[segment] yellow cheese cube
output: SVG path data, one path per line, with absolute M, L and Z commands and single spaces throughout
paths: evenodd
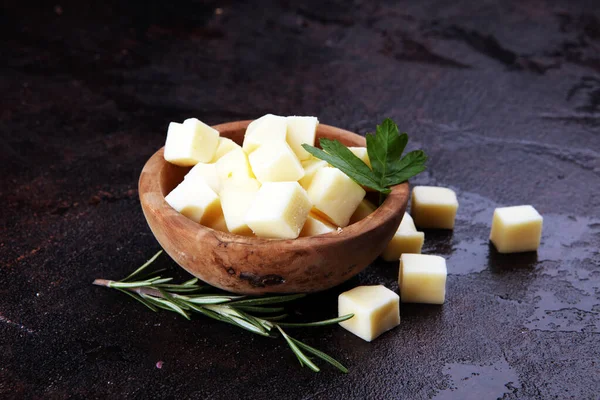
M 192 166 L 200 162 L 210 162 L 216 150 L 219 137 L 219 132 L 209 126 L 194 118 L 185 120 L 183 124 L 171 122 L 168 129 L 164 153 L 165 160 L 171 163 L 181 166 Z
M 359 158 L 367 165 L 371 168 L 371 165 L 366 147 L 348 147 L 351 152 Z
M 221 205 L 219 197 L 208 185 L 201 177 L 186 179 L 168 194 L 165 199 L 169 205 L 186 217 L 194 221 L 204 225 L 210 225 L 219 219 L 222 215 Z
M 316 209 L 327 217 L 332 222 L 338 226 L 343 227 L 347 226 L 352 215 L 364 197 L 366 193 L 362 187 L 356 183 L 350 178 L 337 168 L 326 167 L 318 170 L 315 175 L 307 191 L 310 199 Z
M 316 173 L 320 168 L 326 167 L 329 165 L 326 161 L 313 157 L 308 159 L 301 162 L 301 164 L 304 170 L 304 176 L 298 181 L 303 188 L 308 189 Z
M 314 147 L 317 127 L 319 123 L 318 119 L 316 117 L 302 116 L 289 116 L 287 119 L 287 133 L 286 138 L 287 142 L 295 153 L 299 160 L 306 160 L 312 156 L 302 147 L 302 144 L 308 144 Z
M 305 237 L 318 235 L 336 231 L 337 227 L 328 222 L 323 219 L 318 215 L 310 212 L 300 234 L 300 237 Z
M 406 253 L 401 255 L 400 260 L 399 279 L 398 281 L 402 302 L 436 304 L 443 304 L 445 299 L 447 271 L 445 259 L 439 256 L 416 254 L 408 254 Z
M 296 182 L 266 182 L 260 188 L 255 198 L 246 215 L 246 223 L 257 236 L 269 238 L 288 239 L 293 239 L 297 238 L 306 220 L 312 205 L 304 189 Z
M 242 179 L 250 179 L 254 178 L 246 153 L 241 148 L 237 148 L 227 153 L 216 162 L 216 169 L 220 180 L 222 181 L 229 178 Z
M 494 244 L 499 253 L 504 253 L 535 251 L 538 249 L 541 238 L 543 219 L 534 207 L 527 205 L 508 207 L 496 208 L 493 218 L 490 239 Z
M 363 219 L 369 215 L 374 212 L 377 207 L 367 199 L 363 199 L 359 204 L 355 211 L 352 215 L 350 219 L 350 225 Z
M 300 162 L 286 142 L 274 141 L 265 143 L 249 155 L 249 161 L 253 172 L 261 183 L 269 182 L 296 181 L 303 177 L 304 171 Z
M 338 316 L 343 316 L 349 314 L 355 314 L 351 319 L 338 323 L 344 328 L 359 337 L 369 342 L 373 340 L 385 332 L 399 325 L 400 321 L 399 302 L 399 296 L 381 284 L 376 286 L 360 286 L 339 295 L 338 300 Z
M 416 186 L 413 190 L 412 196 L 411 211 L 412 216 L 416 225 L 421 228 L 453 229 L 456 215 L 458 207 L 458 203 L 455 192 L 450 189 L 442 187 L 424 186 Z
M 219 177 L 217 173 L 216 165 L 211 163 L 212 164 L 202 163 L 198 163 L 185 175 L 184 179 L 198 178 L 202 178 L 214 192 L 218 194 L 221 188 L 221 183 Z
M 221 214 L 218 218 L 207 225 L 206 226 L 215 230 L 223 232 L 228 232 L 228 231 L 225 219 L 223 215 Z
M 216 151 L 213 157 L 212 162 L 214 163 L 224 156 L 224 155 L 233 150 L 241 147 L 231 139 L 223 137 L 220 137 Z
M 268 114 L 250 123 L 246 131 L 242 147 L 247 154 L 250 154 L 264 143 L 277 141 L 284 142 L 286 138 L 287 130 L 287 120 L 285 117 Z
M 247 236 L 253 236 L 252 230 L 248 226 L 245 219 L 248 211 L 253 202 L 261 185 L 255 180 L 248 180 L 242 181 L 231 179 L 224 183 L 223 188 L 220 195 L 223 212 L 228 231 L 235 234 Z
M 401 255 L 405 253 L 421 253 L 422 248 L 424 241 L 424 233 L 417 231 L 413 220 L 409 214 L 405 213 L 398 229 L 384 251 L 381 255 L 382 258 L 387 261 L 398 261 Z

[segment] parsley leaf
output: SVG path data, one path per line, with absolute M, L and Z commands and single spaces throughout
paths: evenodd
M 399 184 L 420 173 L 426 169 L 425 164 L 427 157 L 422 150 L 411 151 L 403 157 L 401 157 L 408 142 L 408 135 L 404 133 L 400 134 L 397 125 L 389 118 L 384 120 L 382 124 L 377 126 L 376 134 L 366 134 L 367 151 L 372 168 L 370 168 L 339 141 L 322 138 L 320 142 L 322 150 L 307 144 L 302 145 L 304 149 L 314 156 L 327 162 L 331 165 L 339 169 L 359 184 L 388 195 L 391 191 L 390 187 Z

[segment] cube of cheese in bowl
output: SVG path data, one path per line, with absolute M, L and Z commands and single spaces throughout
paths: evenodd
M 165 197 L 183 181 L 190 168 L 174 165 L 164 160 L 164 149 L 160 149 L 149 159 L 141 173 L 139 184 L 140 201 L 147 221 L 156 238 L 163 248 L 179 265 L 198 278 L 214 286 L 231 292 L 245 294 L 284 293 L 298 293 L 322 291 L 338 285 L 354 276 L 374 261 L 385 248 L 397 229 L 404 214 L 409 196 L 408 183 L 395 186 L 384 202 L 368 217 L 345 227 L 311 237 L 299 237 L 295 239 L 271 239 L 259 237 L 238 235 L 213 229 L 193 221 L 178 212 L 165 201 Z M 344 130 L 319 123 L 316 133 L 316 144 L 320 138 L 336 139 L 348 146 L 365 147 L 365 141 L 363 137 Z M 213 126 L 222 136 L 242 145 L 246 128 L 251 121 L 239 121 Z M 225 213 L 226 223 L 239 224 L 240 232 L 245 229 L 238 218 L 241 209 L 248 204 L 237 204 L 235 194 L 230 196 L 222 205 L 232 213 Z M 246 174 L 246 164 L 232 157 L 222 163 L 222 171 L 232 171 L 232 179 L 237 174 L 239 179 L 253 179 Z M 354 207 L 358 204 L 364 195 L 357 190 L 359 200 Z M 233 149 L 219 160 L 240 149 Z M 293 220 L 288 219 L 287 225 L 292 226 Z M 260 224 L 268 220 L 261 216 Z M 288 215 L 282 206 L 282 215 Z M 291 196 L 286 200 L 298 198 Z

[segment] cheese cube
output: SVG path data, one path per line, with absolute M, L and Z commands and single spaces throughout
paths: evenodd
M 302 147 L 302 144 L 307 144 L 314 146 L 315 142 L 316 132 L 319 122 L 316 117 L 302 116 L 289 116 L 287 119 L 287 133 L 286 138 L 287 142 L 297 156 L 299 160 L 306 160 L 312 156 Z
M 371 168 L 371 164 L 370 161 L 366 147 L 348 147 L 349 150 Z
M 399 280 L 398 281 L 402 302 L 436 304 L 443 304 L 445 300 L 445 291 L 447 272 L 445 259 L 439 256 L 403 253 L 400 258 Z
M 318 235 L 336 231 L 337 227 L 328 222 L 323 219 L 318 215 L 310 212 L 300 234 L 300 237 L 305 237 Z
M 301 164 L 304 170 L 304 176 L 298 181 L 303 188 L 308 189 L 316 173 L 320 168 L 326 167 L 329 165 L 326 161 L 313 157 L 308 159 L 301 162 Z
M 247 224 L 245 219 L 248 211 L 253 202 L 260 187 L 259 181 L 253 180 L 248 180 L 242 181 L 231 179 L 224 183 L 221 193 L 221 203 L 226 225 L 229 232 L 240 235 L 249 236 L 253 235 L 252 231 Z
M 246 131 L 243 143 L 243 150 L 248 154 L 250 154 L 264 143 L 276 141 L 283 142 L 285 141 L 287 132 L 287 120 L 285 117 L 268 114 L 250 123 Z
M 318 170 L 315 175 L 307 191 L 310 199 L 316 209 L 327 217 L 332 222 L 338 226 L 343 227 L 347 226 L 352 215 L 364 197 L 366 193 L 363 188 L 337 168 L 326 167 Z
M 185 175 L 184 179 L 194 179 L 199 178 L 203 179 L 208 185 L 215 193 L 219 193 L 221 188 L 221 183 L 217 173 L 216 164 L 198 163 Z
M 367 199 L 363 199 L 359 204 L 357 208 L 350 218 L 350 225 L 363 219 L 369 215 L 374 212 L 377 207 Z
M 381 255 L 382 258 L 387 261 L 398 261 L 401 255 L 405 253 L 410 253 L 417 254 L 421 252 L 424 241 L 424 233 L 417 231 L 413 220 L 409 214 L 405 213 L 398 229 L 384 251 Z
M 269 182 L 296 181 L 303 177 L 304 171 L 300 162 L 286 142 L 275 141 L 265 143 L 249 155 L 249 161 L 253 171 L 260 183 Z
M 246 153 L 240 148 L 236 148 L 226 154 L 215 163 L 218 176 L 222 181 L 229 178 L 242 179 L 253 179 L 254 177 Z
M 266 182 L 260 188 L 255 198 L 246 215 L 246 223 L 257 236 L 269 238 L 288 239 L 293 239 L 297 238 L 306 220 L 312 205 L 304 189 L 296 182 Z
M 213 221 L 210 224 L 204 225 L 212 229 L 223 232 L 228 232 L 228 231 L 225 219 L 223 215 L 221 214 L 217 219 Z
M 458 207 L 458 203 L 455 192 L 450 189 L 442 187 L 424 186 L 416 186 L 413 190 L 412 196 L 411 211 L 412 216 L 416 225 L 421 228 L 453 229 L 456 215 Z
M 493 217 L 490 239 L 494 244 L 499 253 L 504 253 L 535 251 L 538 249 L 541 238 L 543 219 L 534 207 L 527 205 L 508 207 L 496 208 Z
M 399 296 L 381 284 L 376 286 L 360 286 L 339 295 L 338 300 L 338 316 L 343 316 L 349 314 L 355 314 L 351 319 L 338 323 L 344 328 L 359 337 L 369 342 L 373 340 L 385 332 L 399 325 L 400 321 L 399 302 Z
M 177 211 L 188 218 L 203 225 L 210 225 L 219 219 L 222 215 L 221 205 L 219 197 L 201 177 L 185 179 L 165 197 L 166 202 Z
M 210 162 L 217 148 L 219 136 L 219 132 L 209 126 L 194 118 L 185 120 L 183 124 L 171 122 L 168 129 L 164 153 L 165 160 L 173 164 L 181 166 L 192 166 L 200 162 Z
M 224 156 L 224 155 L 233 150 L 241 147 L 231 139 L 220 136 L 217 148 L 213 157 L 212 162 L 214 163 Z

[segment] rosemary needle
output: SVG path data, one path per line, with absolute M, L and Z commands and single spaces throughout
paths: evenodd
M 332 365 L 344 373 L 348 372 L 347 368 L 330 356 L 288 335 L 282 328 L 286 327 L 293 328 L 325 326 L 339 323 L 353 317 L 353 314 L 327 320 L 304 323 L 279 322 L 286 318 L 285 309 L 278 305 L 305 297 L 303 294 L 250 297 L 227 294 L 199 293 L 211 287 L 198 283 L 198 279 L 192 279 L 180 284 L 171 283 L 172 278 L 164 278 L 156 275 L 159 271 L 145 273 L 146 269 L 163 253 L 162 249 L 127 277 L 119 281 L 96 279 L 92 284 L 113 288 L 135 299 L 154 312 L 160 309 L 175 312 L 189 320 L 192 312 L 198 313 L 213 319 L 230 324 L 262 336 L 276 337 L 278 332 L 284 339 L 301 364 L 316 372 L 321 371 L 306 353 L 310 354 Z M 139 280 L 134 281 L 137 276 Z

